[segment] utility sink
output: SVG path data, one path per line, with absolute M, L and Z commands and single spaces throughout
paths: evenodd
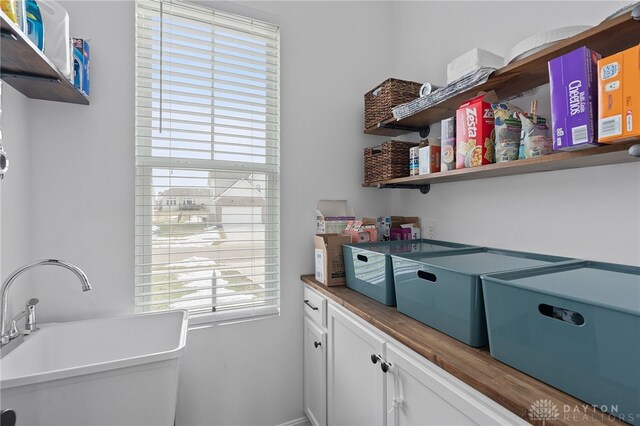
M 40 325 L 40 330 L 26 337 L 24 342 L 0 360 L 1 409 L 12 409 L 16 412 L 18 425 L 172 425 L 174 422 L 179 360 L 185 350 L 188 316 L 185 310 Z

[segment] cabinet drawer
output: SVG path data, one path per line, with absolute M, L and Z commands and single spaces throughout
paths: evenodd
M 316 324 L 326 328 L 326 299 L 318 293 L 305 285 L 304 290 L 304 297 L 303 301 L 304 305 L 304 310 L 307 316 L 313 320 Z

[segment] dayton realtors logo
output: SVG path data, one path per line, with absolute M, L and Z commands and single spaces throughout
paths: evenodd
M 528 413 L 529 417 L 532 421 L 542 421 L 543 426 L 545 425 L 547 421 L 552 421 L 556 420 L 560 417 L 560 413 L 557 406 L 552 401 L 545 399 L 541 399 L 532 404 L 530 408 Z

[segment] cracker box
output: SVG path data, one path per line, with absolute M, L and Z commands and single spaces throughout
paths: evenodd
M 342 285 L 346 284 L 344 264 L 342 249 L 342 245 L 351 243 L 351 237 L 342 235 L 332 234 L 323 234 L 314 236 L 315 256 L 315 279 L 326 286 Z
M 596 123 L 597 111 L 597 61 L 601 58 L 599 54 L 585 47 L 582 47 L 548 62 L 550 81 L 552 123 L 553 129 L 553 150 L 567 150 L 587 148 L 597 145 Z
M 456 138 L 455 129 L 456 131 L 455 116 L 447 119 L 443 119 L 441 122 L 441 162 L 440 171 L 454 170 L 456 167 Z
M 640 136 L 640 46 L 636 46 L 598 61 L 598 90 L 599 94 L 598 125 L 599 142 L 610 143 L 635 137 Z
M 493 110 L 490 102 L 494 99 L 491 99 L 485 94 L 472 99 L 461 105 L 456 112 L 456 169 L 479 166 L 493 163 L 495 154 L 494 145 L 494 125 Z

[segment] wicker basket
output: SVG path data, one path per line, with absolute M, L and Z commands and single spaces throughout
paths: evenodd
M 365 128 L 369 128 L 392 117 L 392 107 L 409 102 L 419 97 L 421 83 L 413 82 L 390 78 L 386 80 L 380 85 L 364 95 L 364 99 L 365 111 L 364 116 Z
M 369 183 L 396 178 L 409 176 L 409 162 L 410 158 L 409 153 L 410 148 L 418 146 L 418 143 L 390 140 L 380 145 L 364 149 L 364 179 L 365 183 Z

